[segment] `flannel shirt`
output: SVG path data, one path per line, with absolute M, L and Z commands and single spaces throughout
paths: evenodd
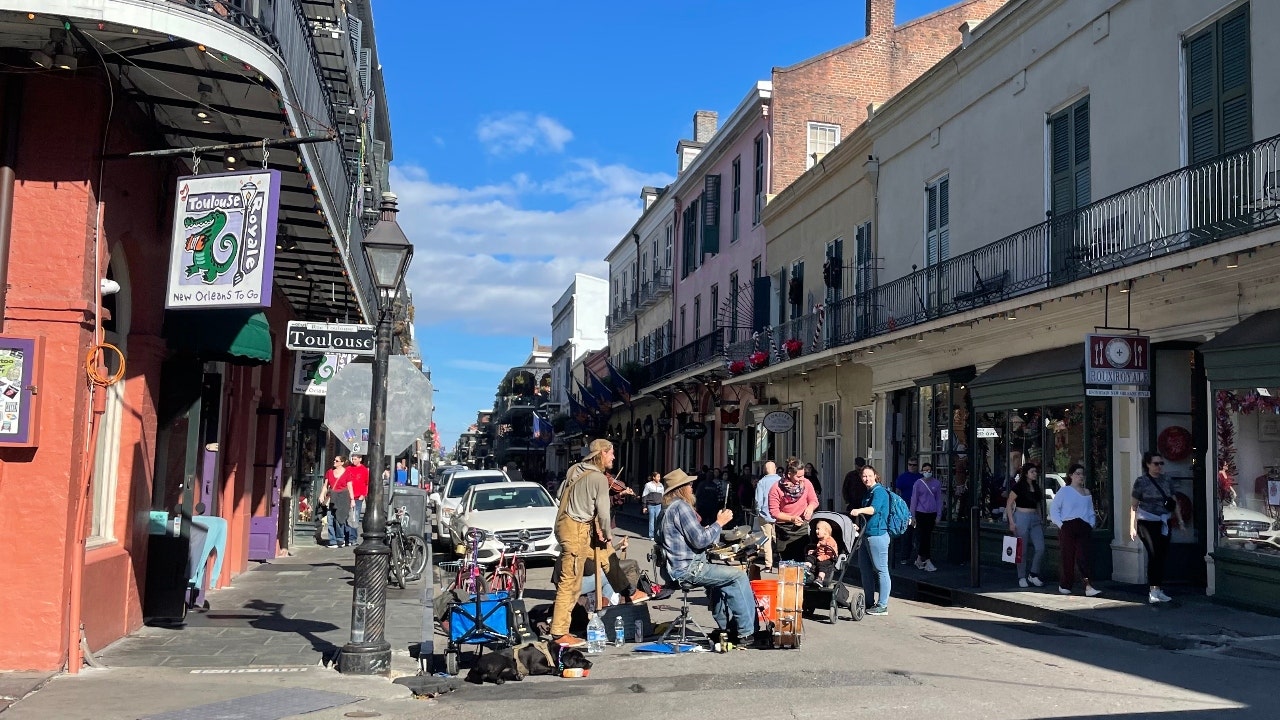
M 692 561 L 720 538 L 722 528 L 715 521 L 704 527 L 693 507 L 683 500 L 676 500 L 664 509 L 662 515 L 660 540 L 670 576 L 678 578 L 683 575 Z

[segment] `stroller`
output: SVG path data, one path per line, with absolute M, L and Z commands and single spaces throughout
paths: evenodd
M 816 540 L 815 528 L 818 521 L 825 521 L 830 525 L 838 550 L 833 571 L 820 582 L 815 578 L 805 585 L 804 608 L 806 616 L 821 608 L 826 608 L 829 623 L 836 624 L 840 607 L 849 610 L 849 620 L 860 621 L 865 615 L 865 596 L 862 588 L 846 585 L 846 573 L 849 566 L 856 562 L 856 554 L 860 548 L 862 538 L 858 528 L 851 517 L 845 514 L 831 511 L 815 512 L 810 521 L 810 536 Z

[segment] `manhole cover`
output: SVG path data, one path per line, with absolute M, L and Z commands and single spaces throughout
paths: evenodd
M 991 645 L 993 643 L 974 636 L 963 636 L 965 635 L 952 636 L 922 635 L 923 638 L 941 644 L 964 645 Z

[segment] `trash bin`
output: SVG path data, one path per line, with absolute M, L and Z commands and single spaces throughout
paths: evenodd
M 394 516 L 394 508 L 405 506 L 406 514 L 404 532 L 408 535 L 423 537 L 426 529 L 427 493 L 419 487 L 395 485 L 392 489 L 389 518 Z
M 150 624 L 171 624 L 184 622 L 186 616 L 188 587 L 190 575 L 190 550 L 192 541 L 189 527 L 187 536 L 182 536 L 182 519 L 163 511 L 153 511 L 149 517 L 148 552 L 143 601 L 143 619 Z

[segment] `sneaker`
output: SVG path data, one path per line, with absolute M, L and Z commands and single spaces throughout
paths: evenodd
M 1067 588 L 1059 586 L 1058 588 L 1058 592 L 1063 595 L 1068 595 L 1073 594 L 1071 590 Z
M 1157 595 L 1157 594 L 1153 592 L 1149 594 L 1149 604 L 1155 605 L 1163 602 Z
M 914 563 L 915 567 L 920 570 L 925 570 L 926 564 L 918 559 Z
M 1101 594 L 1101 591 L 1091 586 L 1090 586 L 1085 589 L 1085 595 L 1089 597 L 1095 597 Z
M 1044 584 L 1042 580 L 1038 576 L 1034 575 L 1029 575 L 1028 579 L 1031 584 L 1036 587 L 1042 587 Z
M 936 572 L 937 570 L 936 566 L 930 560 L 926 560 L 923 569 L 928 572 Z
M 565 634 L 554 640 L 555 644 L 561 647 L 568 648 L 586 648 L 588 643 L 570 634 Z
M 1019 588 L 1028 588 L 1029 586 L 1027 578 L 1019 578 L 1018 582 Z
M 888 610 L 887 606 L 881 605 L 874 605 L 871 607 L 866 609 L 865 614 L 875 616 L 884 616 L 888 615 Z
M 1162 602 L 1170 602 L 1172 598 L 1166 594 L 1161 590 L 1158 589 L 1151 592 L 1152 595 L 1156 597 Z

